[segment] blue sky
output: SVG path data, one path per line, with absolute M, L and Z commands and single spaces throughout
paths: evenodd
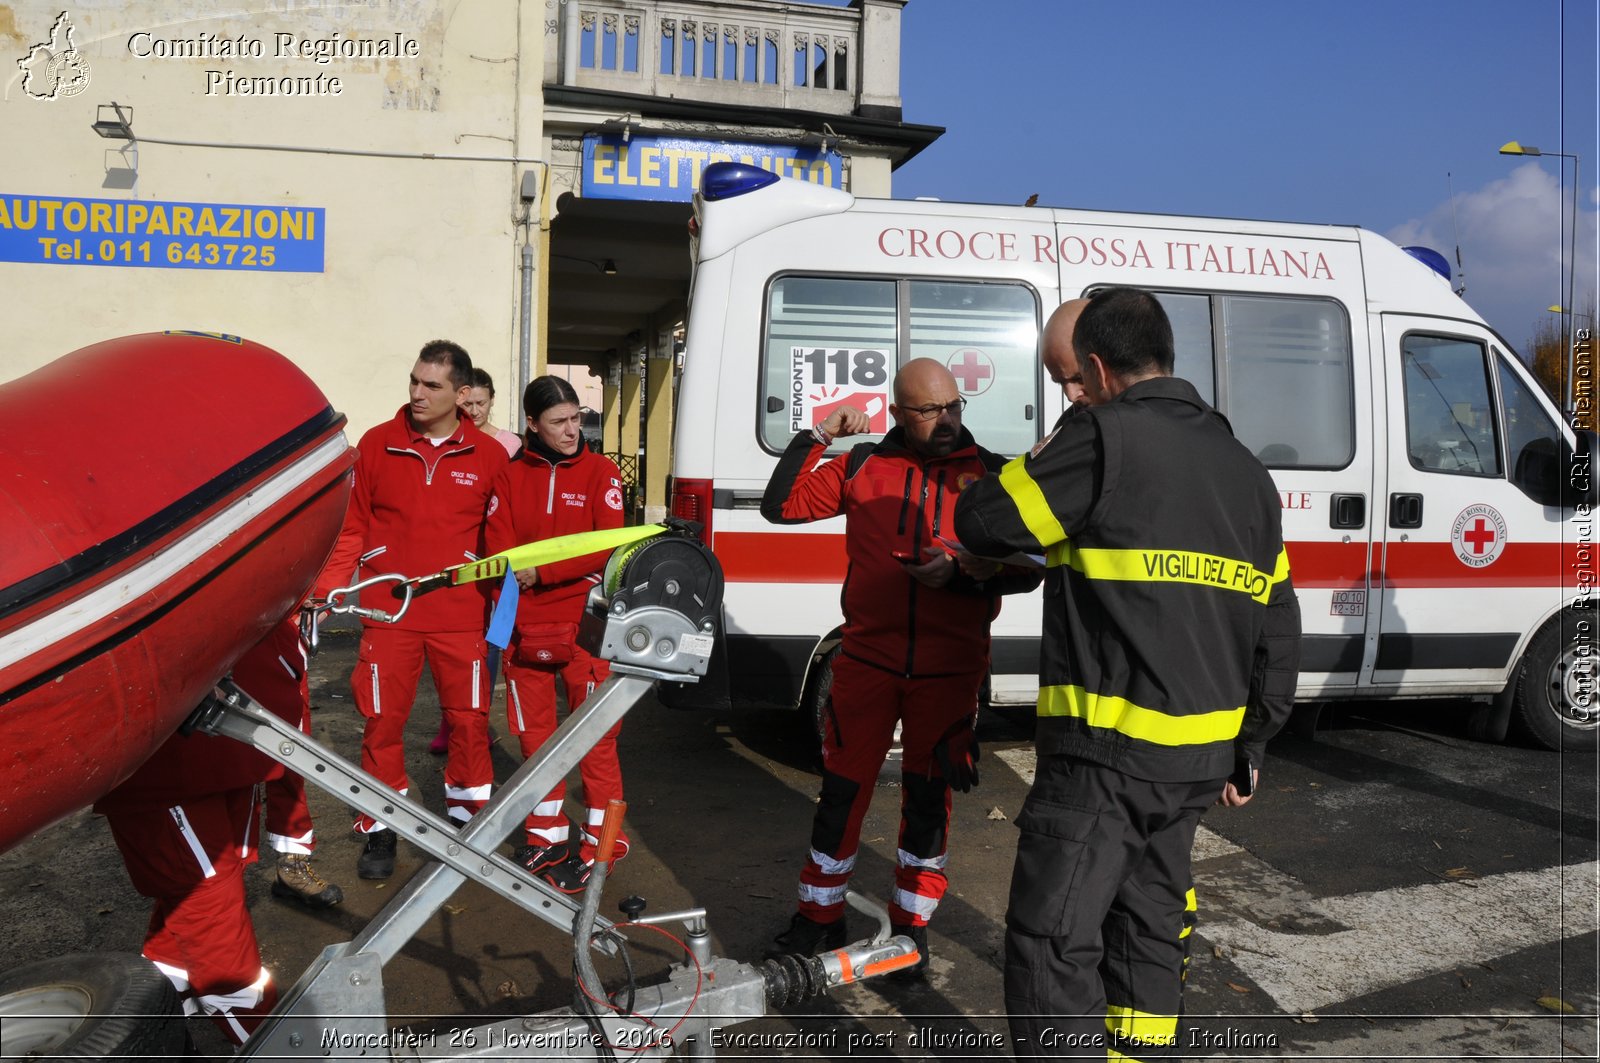
M 1425 243 L 1455 258 L 1448 178 L 1453 183 L 1467 300 L 1520 351 L 1550 304 L 1567 301 L 1560 272 L 1569 234 L 1573 166 L 1569 160 L 1500 157 L 1498 147 L 1508 141 L 1581 155 L 1583 171 L 1578 252 L 1578 307 L 1596 284 L 1597 28 L 1594 0 L 1344 0 L 1323 4 L 1220 0 L 1205 4 L 1144 0 L 909 0 L 903 12 L 901 85 L 905 121 L 946 126 L 945 136 L 895 173 L 894 196 L 1019 203 L 1035 192 L 1045 205 L 1356 224 L 1407 243 Z

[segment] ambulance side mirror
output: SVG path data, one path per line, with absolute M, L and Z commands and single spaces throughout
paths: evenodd
M 1539 437 L 1529 441 L 1514 457 L 1510 482 L 1539 505 L 1556 507 L 1571 504 L 1566 502 L 1563 484 L 1564 463 L 1562 459 L 1566 447 L 1550 437 Z

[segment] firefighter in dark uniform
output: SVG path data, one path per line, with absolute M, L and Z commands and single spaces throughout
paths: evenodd
M 1089 404 L 1028 454 L 962 493 L 954 520 L 961 543 L 975 553 L 1042 552 L 1047 556 L 1035 781 L 1018 819 L 1020 835 L 1007 916 L 1005 996 L 1016 1055 L 1145 1059 L 1169 1055 L 1176 1046 L 1188 941 L 1196 917 L 1189 856 L 1200 815 L 1211 804 L 1242 805 L 1253 790 L 1267 740 L 1282 726 L 1292 704 L 1298 668 L 1299 611 L 1290 580 L 1276 489 L 1267 472 L 1188 382 L 1173 377 L 1172 327 L 1150 294 L 1122 287 L 1098 292 L 1082 311 L 1072 339 Z

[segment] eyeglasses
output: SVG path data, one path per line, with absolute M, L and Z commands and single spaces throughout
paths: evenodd
M 924 421 L 933 419 L 944 413 L 948 413 L 954 416 L 959 416 L 968 404 L 968 400 L 964 398 L 958 398 L 950 403 L 942 405 L 933 405 L 918 407 L 902 408 L 902 412 L 915 421 Z

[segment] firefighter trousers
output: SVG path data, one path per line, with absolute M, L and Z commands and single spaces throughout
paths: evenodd
M 1020 1058 L 1154 1059 L 1174 1056 L 1195 908 L 1189 857 L 1200 816 L 1220 795 L 1223 779 L 1200 782 L 1156 782 L 1133 778 L 1106 766 L 1065 755 L 1040 756 L 1035 782 L 1016 821 L 1020 831 L 1008 908 L 1004 986 L 1014 1053 Z

